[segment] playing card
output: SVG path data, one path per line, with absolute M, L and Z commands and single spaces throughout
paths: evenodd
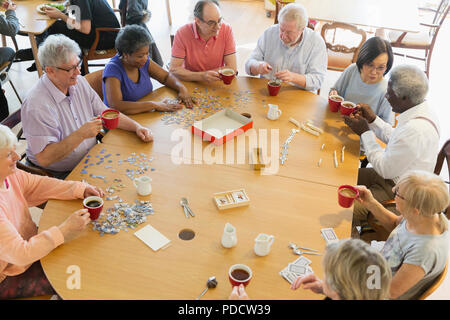
M 288 268 L 289 272 L 295 273 L 297 275 L 302 275 L 306 274 L 307 270 L 307 268 L 306 266 L 302 266 L 294 264 L 293 265 L 292 263 L 288 265 Z
M 297 276 L 286 270 L 286 268 L 280 272 L 280 275 L 284 278 L 291 284 L 296 280 Z
M 301 266 L 308 266 L 313 262 L 307 258 L 303 256 L 300 256 L 297 260 L 293 262 L 293 264 Z
M 340 241 L 339 240 L 336 234 L 332 228 L 323 228 L 325 229 L 321 229 L 321 231 L 322 235 L 327 243 L 328 244 L 336 242 Z

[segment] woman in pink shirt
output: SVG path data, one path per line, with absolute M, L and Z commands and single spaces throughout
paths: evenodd
M 62 181 L 57 179 L 30 174 L 16 168 L 16 162 L 21 159 L 16 152 L 17 138 L 8 127 L 0 124 L 0 299 L 8 299 L 53 294 L 53 290 L 45 276 L 39 261 L 59 245 L 71 241 L 83 232 L 90 221 L 89 212 L 84 208 L 71 214 L 62 224 L 50 228 L 37 234 L 37 227 L 33 222 L 28 208 L 42 203 L 50 199 L 56 199 L 65 200 L 81 198 L 93 195 L 104 196 L 103 190 L 81 182 L 71 181 Z

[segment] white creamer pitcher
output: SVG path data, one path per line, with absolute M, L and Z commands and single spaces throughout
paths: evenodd
M 237 241 L 236 228 L 232 225 L 230 223 L 226 223 L 222 237 L 221 244 L 226 248 L 230 248 L 234 247 L 237 243 Z
M 261 233 L 256 237 L 255 242 L 254 251 L 256 255 L 261 256 L 265 256 L 269 254 L 272 243 L 273 245 L 274 240 L 274 236 Z
M 152 179 L 150 177 L 146 176 L 142 176 L 138 178 L 135 178 L 133 182 L 135 186 L 137 189 L 138 194 L 141 196 L 146 196 L 150 194 L 151 194 L 152 190 L 151 183 Z
M 269 105 L 269 109 L 267 114 L 267 118 L 271 120 L 277 120 L 280 116 L 283 113 L 281 112 L 283 111 L 279 110 L 278 105 L 270 104 Z

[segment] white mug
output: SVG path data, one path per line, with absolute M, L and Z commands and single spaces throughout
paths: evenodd
M 280 116 L 282 113 L 282 111 L 278 109 L 278 105 L 269 104 L 269 109 L 267 114 L 267 118 L 271 120 L 277 120 Z
M 138 194 L 141 196 L 146 196 L 150 194 L 151 194 L 152 190 L 151 183 L 152 179 L 150 177 L 146 176 L 142 176 L 138 178 L 136 178 L 134 179 L 133 183 L 137 189 Z
M 261 233 L 262 234 L 259 234 L 255 240 L 255 244 L 254 249 L 255 254 L 259 256 L 265 256 L 269 254 L 270 250 L 271 247 L 274 241 L 274 236 Z

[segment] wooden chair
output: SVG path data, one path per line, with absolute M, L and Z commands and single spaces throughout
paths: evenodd
M 388 39 L 391 43 L 391 47 L 397 48 L 419 50 L 423 50 L 424 54 L 423 56 L 415 56 L 394 52 L 394 54 L 413 59 L 420 60 L 425 62 L 425 72 L 428 78 L 429 74 L 431 58 L 436 39 L 440 29 L 449 11 L 449 0 L 442 0 L 439 5 L 435 13 L 432 23 L 419 23 L 426 28 L 424 30 L 418 33 L 413 33 L 394 31 L 388 32 Z
M 337 22 L 327 23 L 322 26 L 321 35 L 326 44 L 328 56 L 328 70 L 339 71 L 343 71 L 352 63 L 356 62 L 359 51 L 361 47 L 366 40 L 367 36 L 365 31 L 349 24 Z M 355 34 L 358 39 L 360 36 L 360 41 L 352 47 L 347 47 L 347 45 L 340 43 L 336 43 L 336 34 L 346 31 L 349 31 Z M 329 31 L 335 31 L 331 38 Z
M 0 79 L 2 87 L 8 82 L 9 82 L 15 93 L 20 103 L 21 104 L 22 104 L 22 100 L 19 95 L 15 87 L 10 78 L 8 73 L 12 65 L 12 63 L 11 61 L 7 61 L 2 65 L 0 67 Z
M 441 172 L 444 160 L 445 159 L 446 160 L 449 174 L 450 174 L 450 139 L 445 142 L 438 155 L 436 165 L 434 171 L 435 174 L 439 175 Z M 446 216 L 450 219 L 450 205 L 445 211 Z M 449 187 L 449 193 L 450 191 L 450 185 Z
M 445 279 L 448 272 L 448 259 L 447 262 L 443 271 L 438 277 L 432 285 L 420 296 L 418 300 L 424 300 L 427 298 L 435 291 L 440 287 L 442 283 Z
M 85 75 L 85 78 L 93 89 L 94 89 L 99 96 L 102 101 L 103 101 L 103 96 L 102 85 L 103 79 L 102 81 L 103 69 L 90 73 Z

